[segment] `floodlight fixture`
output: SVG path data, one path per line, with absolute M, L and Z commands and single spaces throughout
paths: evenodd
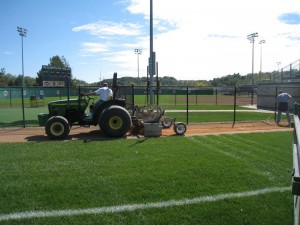
M 135 54 L 142 54 L 142 49 L 136 49 L 134 50 Z
M 247 37 L 247 39 L 251 42 L 249 43 L 254 43 L 255 39 L 255 37 L 258 37 L 258 33 L 251 33 L 253 34 L 249 34 Z
M 262 44 L 266 43 L 265 40 L 260 40 L 258 44 Z
M 27 32 L 28 30 L 24 28 L 18 26 L 17 28 L 17 32 L 18 31 L 20 36 L 24 37 L 25 36 L 26 37 L 27 36 Z

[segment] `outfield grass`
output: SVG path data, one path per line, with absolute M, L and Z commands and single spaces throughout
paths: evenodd
M 156 94 L 154 97 L 154 103 L 157 104 L 157 100 L 161 106 L 162 105 L 186 105 L 188 100 L 190 105 L 233 105 L 234 103 L 234 96 L 222 95 L 197 95 L 189 94 L 188 99 L 186 94 L 176 95 L 163 95 L 163 94 L 159 96 L 158 100 Z M 246 105 L 251 103 L 251 100 L 249 96 L 242 96 L 238 95 L 236 96 L 237 104 L 238 104 L 243 101 L 242 105 Z M 135 100 L 135 104 L 145 104 L 147 103 L 147 99 L 146 95 L 135 95 L 134 102 Z M 150 98 L 148 95 L 148 103 L 150 102 Z M 256 97 L 253 99 L 256 100 Z
M 161 96 L 162 108 L 166 110 L 166 116 L 171 118 L 175 118 L 179 122 L 197 123 L 206 122 L 230 122 L 234 120 L 233 105 L 215 105 L 212 101 L 212 104 L 206 105 L 195 105 L 194 101 L 193 105 L 189 105 L 188 110 L 228 110 L 228 112 L 192 112 L 190 111 L 188 115 L 183 111 L 187 110 L 187 106 L 185 104 L 186 98 L 183 96 L 177 96 L 177 105 L 169 105 L 173 100 L 174 96 L 167 95 L 165 96 Z M 10 102 L 6 99 L 0 101 L 1 108 L 0 109 L 0 127 L 24 126 L 23 116 L 23 112 L 19 101 L 19 107 L 9 107 Z M 57 100 L 60 98 L 56 97 L 48 98 L 50 97 L 44 99 L 44 105 L 39 107 L 26 107 L 24 110 L 25 126 L 38 126 L 38 114 L 48 112 L 47 104 L 51 101 Z M 266 114 L 255 112 L 248 112 L 237 112 L 235 117 L 236 121 L 253 121 L 270 120 L 274 120 L 274 113 Z M 137 95 L 135 98 L 135 104 L 142 104 L 146 97 Z M 237 106 L 236 109 L 239 110 L 250 109 L 242 106 Z M 200 97 L 214 99 L 214 96 L 202 96 Z M 168 112 L 168 110 L 181 110 L 181 112 Z M 229 99 L 234 98 L 231 96 L 222 96 Z M 29 99 L 25 99 L 26 104 L 29 105 Z M 72 96 L 71 98 L 76 98 L 76 96 Z M 18 99 L 12 99 L 15 101 Z
M 187 122 L 187 119 L 189 123 L 214 122 L 228 122 L 233 121 L 234 115 L 232 111 L 224 112 L 189 112 L 188 117 L 187 117 L 187 113 L 181 110 L 181 112 L 169 112 L 166 110 L 165 116 L 172 118 L 176 118 L 176 121 L 181 122 Z M 23 126 L 23 113 L 21 108 L 2 108 L 0 111 L 0 127 Z M 274 113 L 245 112 L 240 111 L 236 113 L 236 121 L 253 121 L 270 120 L 274 120 Z M 48 108 L 46 107 L 30 108 L 25 108 L 25 120 L 26 126 L 38 126 L 38 114 L 48 112 Z M 285 114 L 283 114 L 282 119 L 285 119 Z M 222 111 L 223 106 L 218 108 Z
M 38 126 L 38 114 L 43 113 L 47 113 L 48 111 L 47 105 L 49 102 L 68 98 L 65 96 L 56 96 L 54 97 L 46 97 L 42 100 L 38 100 L 38 107 L 31 107 L 31 103 L 30 98 L 24 98 L 24 114 L 23 116 L 22 103 L 22 98 L 12 98 L 0 99 L 0 127 L 25 126 Z M 189 110 L 233 110 L 233 96 L 222 96 L 223 102 L 216 103 L 216 96 L 212 95 L 189 95 Z M 213 116 L 208 113 L 190 113 L 188 119 L 186 113 L 167 114 L 167 116 L 178 119 L 176 121 L 193 123 L 206 122 L 214 122 L 233 121 L 233 113 L 230 112 L 220 114 L 216 113 Z M 160 95 L 159 102 L 162 108 L 166 110 L 187 110 L 186 101 L 186 95 Z M 249 115 L 242 113 L 237 120 L 261 120 L 264 116 L 254 113 Z M 135 95 L 135 105 L 144 105 L 146 102 L 146 96 L 142 95 Z M 237 105 L 236 110 L 242 110 L 247 108 Z M 78 98 L 78 96 L 70 96 L 71 99 Z
M 0 175 L 0 218 L 7 214 L 34 211 L 69 210 L 149 203 L 176 200 L 200 198 L 204 196 L 212 196 L 280 187 L 288 188 L 288 191 L 278 191 L 252 196 L 242 196 L 192 204 L 159 208 L 139 209 L 131 211 L 75 215 L 0 221 L 0 224 L 137 224 L 249 224 L 253 225 L 258 224 L 293 224 L 293 197 L 289 188 L 291 184 L 292 158 L 292 132 L 275 132 L 273 133 L 222 135 L 217 136 L 173 137 L 126 140 L 122 139 L 86 142 L 80 141 L 54 141 L 39 143 L 0 143 L 1 154 Z
M 220 106 L 227 107 L 232 110 L 234 101 L 234 96 L 226 96 L 222 95 L 218 101 L 215 95 L 199 95 L 201 96 L 189 95 L 189 106 L 195 106 L 198 110 L 198 107 L 216 107 Z M 187 100 L 186 95 L 177 95 L 176 97 L 173 95 L 161 95 L 159 98 L 159 105 L 163 105 L 165 107 L 185 108 L 187 104 Z M 6 98 L 4 99 L 0 99 L 0 107 L 22 107 L 22 98 Z M 41 106 L 42 104 L 47 105 L 49 102 L 63 99 L 67 99 L 67 96 L 55 96 L 53 97 L 46 97 L 41 100 L 38 97 L 36 103 Z M 135 104 L 140 105 L 144 105 L 147 103 L 147 99 L 145 95 L 135 95 L 134 100 Z M 24 107 L 31 107 L 31 102 L 30 97 L 24 97 Z M 77 99 L 79 96 L 70 96 L 70 99 Z M 154 104 L 157 104 L 157 98 L 155 95 L 154 100 L 155 100 Z M 132 100 L 127 96 L 128 104 Z M 245 97 L 241 97 L 237 96 L 238 99 L 245 99 Z M 99 97 L 94 97 L 96 101 Z M 240 105 L 246 105 L 245 103 Z M 247 103 L 250 104 L 250 101 Z M 148 102 L 150 101 L 148 98 Z

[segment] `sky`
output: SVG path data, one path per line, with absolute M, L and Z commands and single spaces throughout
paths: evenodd
M 50 62 L 50 58 L 57 55 L 64 56 L 71 66 L 73 77 L 90 83 L 113 77 L 113 73 L 117 72 L 119 77 L 127 76 L 140 77 L 146 76 L 149 55 L 150 41 L 150 0 L 0 0 L 1 11 L 0 18 L 0 68 L 4 68 L 6 72 L 15 75 L 22 74 L 22 46 L 21 37 L 17 31 L 18 26 L 28 30 L 27 36 L 23 38 L 24 68 L 24 75 L 35 78 L 42 65 L 46 65 Z M 254 46 L 254 73 L 258 73 L 260 69 L 264 72 L 270 72 L 278 70 L 278 61 L 280 68 L 286 66 L 300 58 L 300 0 L 153 0 L 153 44 L 158 64 L 158 76 L 172 76 L 179 80 L 209 80 L 231 74 L 238 73 L 244 75 L 252 73 L 252 51 Z M 253 33 L 258 33 L 253 45 L 246 37 Z M 143 50 L 140 56 L 134 53 L 135 48 Z M 259 44 L 260 40 L 265 40 L 265 44 Z

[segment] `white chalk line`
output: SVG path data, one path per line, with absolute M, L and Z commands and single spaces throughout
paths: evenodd
M 244 192 L 223 194 L 212 196 L 205 196 L 191 199 L 173 200 L 161 202 L 157 202 L 141 204 L 123 205 L 107 207 L 93 208 L 73 210 L 64 210 L 42 211 L 34 211 L 20 212 L 0 215 L 0 221 L 17 220 L 27 219 L 34 218 L 57 217 L 64 216 L 73 216 L 87 214 L 98 214 L 111 213 L 128 212 L 138 210 L 148 209 L 153 208 L 165 208 L 175 206 L 179 206 L 195 204 L 209 202 L 214 202 L 223 200 L 227 199 L 247 197 L 260 195 L 275 192 L 281 192 L 291 190 L 291 187 L 273 187 L 269 188 Z
M 225 151 L 215 148 L 214 147 L 213 151 L 216 152 L 220 153 L 233 158 L 240 159 L 242 158 L 240 157 L 235 154 L 231 152 Z M 205 143 L 204 143 L 196 138 L 194 137 L 187 137 L 187 139 L 195 143 L 200 144 L 201 144 L 202 147 L 206 145 L 210 145 Z

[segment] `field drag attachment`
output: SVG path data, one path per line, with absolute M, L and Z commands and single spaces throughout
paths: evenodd
M 158 105 L 154 105 L 148 104 L 142 107 L 138 106 L 134 106 L 132 121 L 133 125 L 130 130 L 129 133 L 133 135 L 143 135 L 146 137 L 157 137 L 161 136 L 162 128 L 170 128 L 173 124 L 173 129 L 176 135 L 184 135 L 187 129 L 185 123 L 175 121 L 175 117 L 174 119 L 169 118 L 164 115 L 165 111 Z

